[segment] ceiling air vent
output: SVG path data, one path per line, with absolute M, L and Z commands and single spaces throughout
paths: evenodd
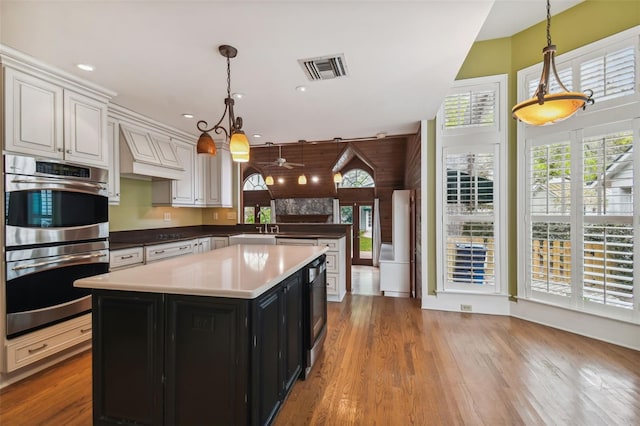
M 346 62 L 343 54 L 336 54 L 338 55 L 333 55 L 315 58 L 303 59 L 298 60 L 299 63 L 310 81 L 333 79 L 339 77 L 347 76 Z

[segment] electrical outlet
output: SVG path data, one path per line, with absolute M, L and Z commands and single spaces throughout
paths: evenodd
M 164 215 L 164 221 L 167 222 L 171 221 L 171 213 L 169 212 L 165 212 Z
M 214 220 L 218 220 L 218 212 L 213 212 L 213 218 Z
M 468 304 L 461 304 L 460 307 L 461 312 L 472 312 L 472 305 Z
M 236 213 L 234 212 L 227 212 L 227 218 L 228 220 L 232 220 L 236 218 Z

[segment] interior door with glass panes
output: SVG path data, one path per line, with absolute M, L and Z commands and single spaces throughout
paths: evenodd
M 352 224 L 352 264 L 357 265 L 372 265 L 373 229 L 373 203 L 357 203 L 341 204 L 340 209 L 340 224 Z

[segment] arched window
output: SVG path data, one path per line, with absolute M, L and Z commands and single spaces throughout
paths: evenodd
M 243 190 L 246 191 L 251 191 L 268 190 L 267 186 L 261 174 L 256 173 L 247 177 L 244 183 Z
M 372 177 L 369 173 L 364 170 L 360 169 L 352 169 L 344 174 L 341 184 L 339 186 L 342 188 L 367 188 L 375 186 L 374 181 Z

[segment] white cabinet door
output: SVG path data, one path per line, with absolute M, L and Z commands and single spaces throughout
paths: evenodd
M 226 247 L 229 245 L 229 241 L 228 237 L 211 237 L 211 241 L 212 249 L 217 249 Z
M 120 200 L 120 179 L 119 156 L 119 125 L 117 121 L 112 119 L 108 119 L 107 124 L 107 140 L 110 152 L 109 158 L 108 191 L 109 204 L 119 204 Z
M 196 240 L 197 249 L 196 252 L 199 253 L 203 253 L 212 250 L 211 238 L 210 237 L 206 237 L 204 238 L 200 238 Z
M 193 206 L 195 201 L 195 178 L 194 174 L 195 162 L 195 147 L 189 144 L 178 142 L 175 143 L 178 161 L 184 168 L 182 179 L 172 180 L 172 204 Z
M 232 207 L 232 183 L 233 179 L 232 170 L 232 161 L 231 156 L 228 150 L 219 148 L 210 168 L 208 168 L 209 174 L 207 181 L 208 189 L 206 195 L 206 205 L 212 207 Z
M 212 156 L 201 154 L 195 154 L 196 158 L 195 160 L 194 181 L 194 204 L 197 206 L 206 206 L 206 202 L 207 198 L 206 195 L 208 187 L 207 183 L 207 179 L 209 175 L 209 171 L 213 158 Z
M 5 67 L 4 72 L 5 84 L 5 97 L 4 101 L 5 109 L 5 149 L 10 152 L 44 156 L 51 158 L 64 159 L 63 108 L 63 88 L 24 73 Z
M 106 103 L 97 101 L 84 95 L 68 90 L 64 90 L 64 133 L 65 159 L 76 162 L 107 168 L 109 164 L 109 147 L 107 143 L 107 107 Z

